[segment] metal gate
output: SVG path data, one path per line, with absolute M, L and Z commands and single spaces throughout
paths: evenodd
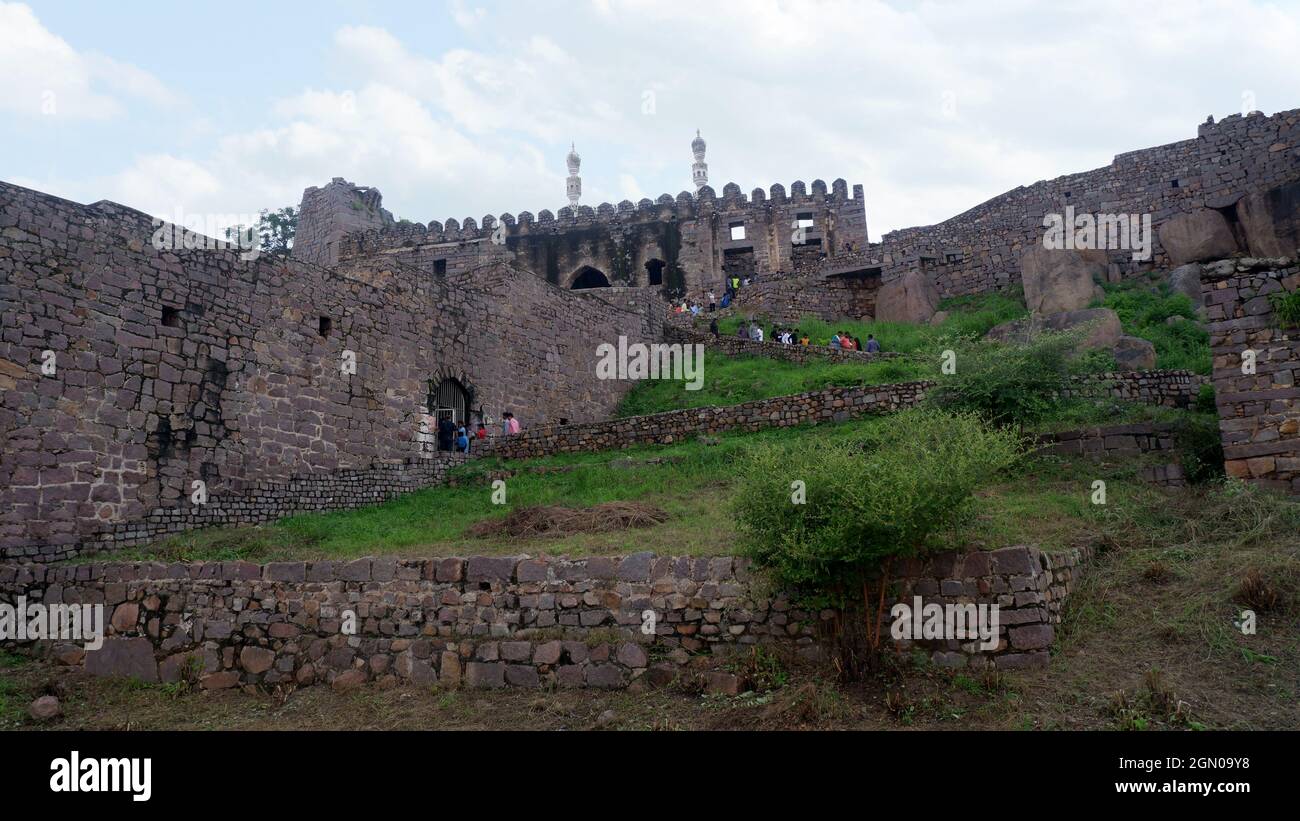
M 453 423 L 464 424 L 468 422 L 468 394 L 462 384 L 454 378 L 444 378 L 434 389 L 430 406 L 436 421 L 440 422 L 443 418 L 450 418 Z

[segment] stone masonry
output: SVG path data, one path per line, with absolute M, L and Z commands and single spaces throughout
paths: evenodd
M 1202 288 L 1214 359 L 1213 375 L 1227 474 L 1300 495 L 1300 370 L 1300 327 L 1283 327 L 1270 298 L 1300 291 L 1300 265 L 1285 259 L 1276 260 L 1243 258 L 1210 263 L 1202 269 Z
M 701 656 L 722 658 L 755 644 L 780 644 L 813 661 L 823 656 L 822 640 L 833 612 L 801 609 L 796 599 L 771 589 L 741 558 L 665 557 L 641 554 L 572 560 L 543 557 L 485 557 L 434 559 L 365 558 L 349 561 L 278 562 L 261 566 L 244 562 L 0 566 L 0 600 L 10 604 L 103 604 L 107 635 L 102 649 L 88 651 L 72 642 L 39 641 L 14 644 L 97 674 L 170 682 L 187 676 L 204 689 L 328 682 L 340 690 L 367 682 L 495 688 L 503 686 L 621 688 L 643 678 L 650 684 L 667 684 Z M 942 666 L 1043 667 L 1080 557 L 1075 554 L 1048 555 L 1033 547 L 1017 546 L 994 551 L 901 561 L 894 574 L 902 602 L 920 594 L 926 603 L 998 605 L 1000 626 L 997 647 L 987 651 L 956 640 L 903 643 L 899 650 L 923 649 Z

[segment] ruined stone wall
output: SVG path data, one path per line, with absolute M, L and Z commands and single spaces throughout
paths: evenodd
M 189 505 L 195 481 L 203 482 L 209 498 L 240 499 L 259 482 L 394 464 L 423 456 L 429 391 L 444 377 L 455 377 L 474 392 L 472 410 L 494 418 L 512 407 L 527 421 L 606 418 L 628 384 L 595 380 L 595 339 L 658 339 L 658 312 L 639 312 L 562 291 L 523 271 L 498 266 L 445 278 L 405 269 L 389 260 L 352 259 L 335 269 L 269 255 L 247 261 L 231 250 L 158 250 L 152 242 L 154 226 L 147 216 L 111 203 L 84 206 L 0 183 L 0 471 L 0 556 L 63 555 L 129 522 L 175 519 L 168 511 Z M 41 367 L 49 356 L 55 368 L 47 375 Z
M 883 236 L 880 254 L 885 263 L 884 277 L 887 281 L 919 266 L 933 275 L 943 297 L 1015 288 L 1020 282 L 1019 258 L 1030 246 L 1043 241 L 1043 216 L 1073 206 L 1076 213 L 1151 214 L 1154 234 L 1168 218 L 1203 208 L 1227 208 L 1243 193 L 1300 179 L 1300 109 L 1265 116 L 1258 112 L 1248 117 L 1237 115 L 1199 126 L 1197 138 L 1118 155 L 1107 167 L 1019 187 L 941 223 L 891 232 Z M 1157 236 L 1153 237 L 1154 258 L 1149 262 L 1134 262 L 1130 251 L 1111 252 L 1112 277 L 1118 278 L 1137 271 L 1168 266 L 1169 260 Z
M 831 348 L 825 345 L 786 345 L 776 342 L 756 342 L 733 335 L 720 335 L 716 339 L 710 334 L 700 333 L 674 326 L 666 326 L 665 338 L 671 342 L 705 345 L 708 350 L 731 356 L 738 355 L 760 356 L 801 364 L 812 361 L 853 362 L 863 364 L 901 357 L 898 352 L 882 352 L 848 351 Z M 770 331 L 770 327 L 764 327 L 765 334 Z
M 1277 261 L 1244 259 L 1222 261 L 1203 266 L 1202 289 L 1213 356 L 1213 377 L 1227 475 L 1300 494 L 1300 353 L 1300 328 L 1283 327 L 1269 296 L 1300 291 L 1300 264 L 1277 265 Z M 1253 351 L 1253 373 L 1249 366 L 1246 351 Z
M 888 413 L 914 406 L 920 402 L 931 382 L 922 381 L 888 385 L 839 387 L 802 394 L 758 400 L 731 406 L 684 409 L 594 423 L 566 425 L 548 425 L 522 430 L 520 434 L 492 439 L 480 453 L 510 459 L 532 458 L 559 453 L 612 450 L 650 444 L 670 444 L 689 437 L 732 430 L 752 431 L 812 423 L 844 421 L 866 415 Z
M 293 258 L 309 263 L 328 266 L 339 262 L 340 242 L 348 234 L 369 229 L 382 229 L 395 224 L 392 215 L 382 207 L 382 200 L 378 190 L 357 186 L 341 178 L 334 178 L 328 185 L 319 188 L 314 186 L 305 190 L 300 205 L 292 252 Z
M 1102 426 L 1043 434 L 1036 437 L 1038 453 L 1048 453 L 1063 456 L 1080 456 L 1096 460 L 1125 459 L 1152 453 L 1175 456 L 1178 448 L 1177 434 L 1178 426 L 1173 423 L 1140 423 L 1134 424 Z M 1138 478 L 1149 483 L 1170 487 L 1180 487 L 1188 484 L 1181 462 L 1172 461 L 1162 464 L 1143 465 L 1138 471 Z
M 724 288 L 723 270 L 728 251 L 746 252 L 750 271 L 792 270 L 797 253 L 838 257 L 862 250 L 868 243 L 862 186 L 854 186 L 851 198 L 846 182 L 837 179 L 829 189 L 818 179 L 810 188 L 796 181 L 787 197 L 784 185 L 773 185 L 770 194 L 758 188 L 747 198 L 734 183 L 726 185 L 720 198 L 707 186 L 696 194 L 663 195 L 656 201 L 624 202 L 550 212 L 488 215 L 479 220 L 472 218 L 362 228 L 341 241 L 341 257 L 393 253 L 405 264 L 425 270 L 445 266 L 448 271 L 474 268 L 487 258 L 505 253 L 519 266 L 562 288 L 570 288 L 582 267 L 599 269 L 613 286 L 650 286 L 647 263 L 656 260 L 665 264 L 663 285 L 670 284 L 670 268 L 679 267 L 686 289 L 693 295 Z M 801 214 L 814 221 L 800 246 L 794 243 L 794 224 Z M 744 225 L 745 239 L 731 240 L 732 224 Z
M 822 657 L 819 626 L 835 614 L 805 609 L 754 573 L 746 560 L 729 557 L 662 557 L 642 552 L 631 556 L 582 559 L 507 557 L 288 562 L 259 565 L 243 562 L 0 566 L 0 601 L 15 604 L 103 604 L 107 630 L 103 648 L 89 651 L 70 642 L 6 642 L 7 647 L 41 652 L 93 674 L 172 682 L 187 676 L 204 689 L 327 682 L 341 689 L 366 682 L 494 688 L 503 686 L 620 688 L 645 677 L 648 684 L 664 684 L 717 658 L 760 644 L 781 645 L 813 660 Z M 899 651 L 923 650 L 939 665 L 1007 669 L 1046 665 L 1062 605 L 1077 566 L 1078 555 L 1053 557 L 1029 546 L 900 562 L 894 572 L 902 602 L 998 605 L 999 641 L 987 651 L 968 641 L 933 639 L 900 642 Z M 703 672 L 706 683 L 734 695 L 743 684 L 728 673 Z

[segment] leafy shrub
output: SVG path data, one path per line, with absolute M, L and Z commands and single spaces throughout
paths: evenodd
M 1151 341 L 1157 351 L 1157 367 L 1168 369 L 1185 369 L 1208 375 L 1211 369 L 1211 358 L 1208 333 L 1200 322 L 1195 306 L 1185 294 L 1174 292 L 1160 274 L 1154 272 L 1149 277 L 1102 285 L 1105 295 L 1102 305 L 1115 311 L 1120 320 L 1124 333 Z M 1181 317 L 1182 321 L 1169 322 L 1170 317 Z
M 1199 484 L 1224 477 L 1224 457 L 1217 415 L 1196 414 L 1179 419 L 1175 428 L 1175 436 L 1180 453 L 1184 473 L 1190 482 Z
M 961 347 L 956 353 L 955 373 L 941 377 L 939 385 L 929 393 L 929 401 L 937 407 L 978 413 L 991 423 L 1029 425 L 1053 414 L 1063 401 L 1062 392 L 1068 385 L 1071 371 L 1070 357 L 1079 339 L 1078 331 L 1065 333 L 1040 333 L 1022 345 L 983 340 Z
M 1199 412 L 1217 414 L 1216 394 L 1213 384 L 1206 383 L 1199 386 L 1197 395 L 1193 403 L 1193 409 Z
M 1269 302 L 1275 314 L 1280 327 L 1287 328 L 1293 328 L 1300 327 L 1300 290 L 1289 292 L 1276 292 L 1269 295 Z
M 922 408 L 895 414 L 864 433 L 864 439 L 829 443 L 816 449 L 790 450 L 774 444 L 754 451 L 743 464 L 733 511 L 748 555 L 781 585 L 853 599 L 887 559 L 924 552 L 931 537 L 968 515 L 974 490 L 1016 461 L 1021 446 L 1016 434 L 1008 429 L 987 427 L 977 415 Z M 794 504 L 792 482 L 803 481 L 807 500 Z

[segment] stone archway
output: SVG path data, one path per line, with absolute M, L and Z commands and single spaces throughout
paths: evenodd
M 582 266 L 575 273 L 571 281 L 570 289 L 577 290 L 605 287 L 610 287 L 610 282 L 607 276 L 599 270 L 591 266 Z

